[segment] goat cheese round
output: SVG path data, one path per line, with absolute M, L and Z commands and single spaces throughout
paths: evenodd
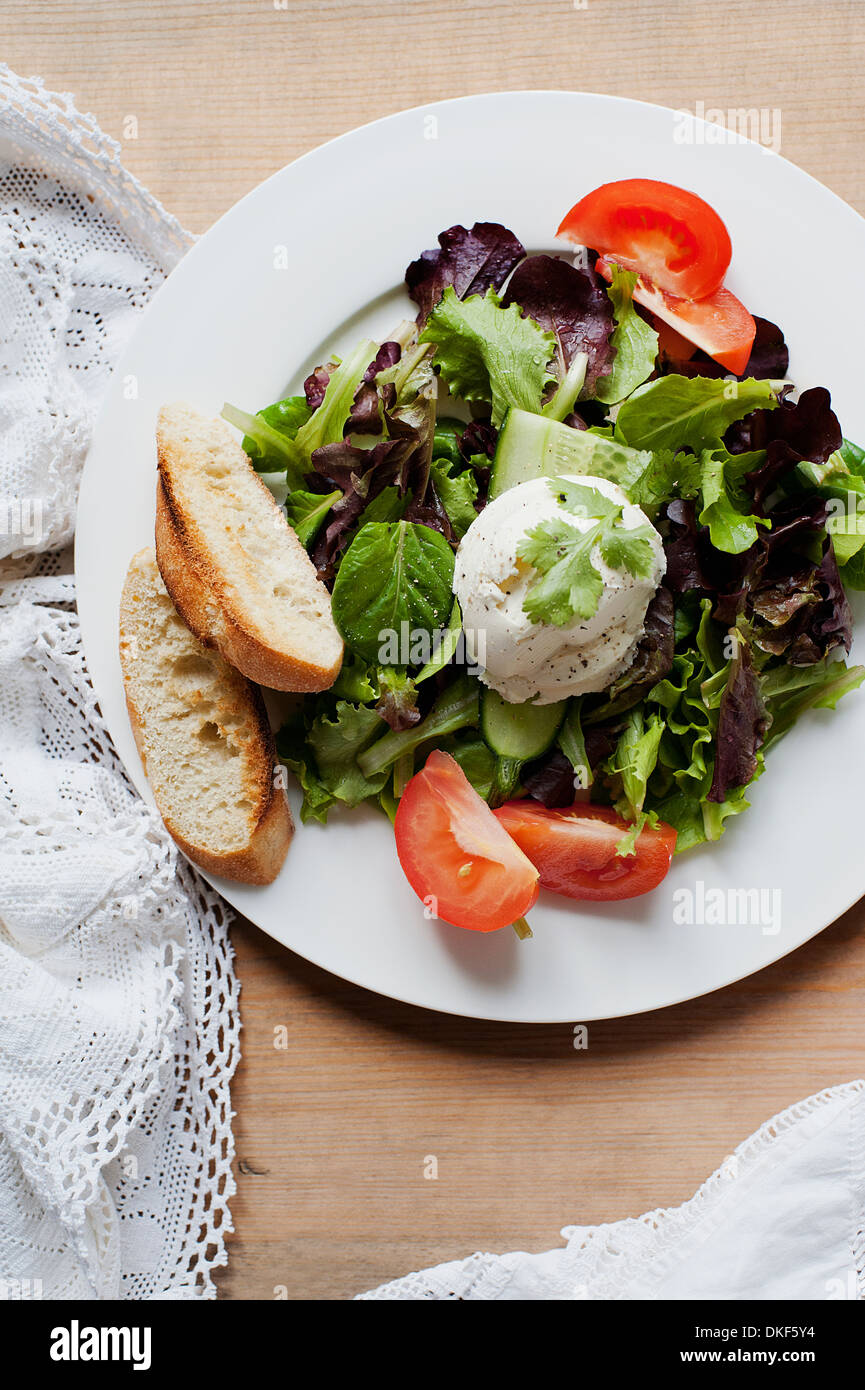
M 576 619 L 565 627 L 533 620 L 522 610 L 528 589 L 539 572 L 516 554 L 526 535 L 543 522 L 559 519 L 584 532 L 595 526 L 597 518 L 576 514 L 561 503 L 548 477 L 521 483 L 487 504 L 463 537 L 455 559 L 454 592 L 461 607 L 467 655 L 480 669 L 480 679 L 510 703 L 548 704 L 572 695 L 604 691 L 631 663 L 644 628 L 645 613 L 667 568 L 661 538 L 643 513 L 616 484 L 595 476 L 574 476 L 571 480 L 594 490 L 623 508 L 620 524 L 626 530 L 648 525 L 652 557 L 651 571 L 645 578 L 606 564 L 596 543 L 590 557 L 604 585 L 595 613 L 588 620 Z

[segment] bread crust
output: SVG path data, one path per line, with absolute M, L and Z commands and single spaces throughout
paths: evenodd
M 219 568 L 213 561 L 195 523 L 185 512 L 174 485 L 174 470 L 182 464 L 164 425 L 164 415 L 161 411 L 157 435 L 158 469 L 155 536 L 157 561 L 165 586 L 184 621 L 204 645 L 214 647 L 236 668 L 258 684 L 274 690 L 303 693 L 323 691 L 333 685 L 342 663 L 341 643 L 332 664 L 325 665 L 305 660 L 291 652 L 270 644 L 261 635 L 250 630 L 250 624 L 227 591 Z M 250 475 L 261 492 L 263 501 L 273 514 L 275 528 L 300 545 L 269 490 L 249 465 Z M 303 561 L 309 563 L 304 550 Z
M 256 885 L 270 884 L 276 878 L 285 859 L 295 829 L 284 790 L 275 784 L 274 773 L 277 761 L 274 737 L 260 691 L 237 671 L 226 672 L 225 714 L 236 713 L 249 720 L 253 731 L 252 746 L 244 750 L 247 761 L 244 792 L 258 812 L 246 846 L 227 852 L 217 852 L 184 836 L 167 807 L 162 804 L 157 788 L 151 784 L 159 811 L 167 829 L 181 849 L 193 863 L 212 874 Z M 133 557 L 120 604 L 120 655 L 128 714 L 132 730 L 145 773 L 148 777 L 148 732 L 134 695 L 135 673 L 130 657 L 136 622 L 133 574 L 144 566 L 156 562 L 152 550 L 145 550 Z

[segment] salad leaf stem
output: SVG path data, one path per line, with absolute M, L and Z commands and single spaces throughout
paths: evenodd
M 519 784 L 520 775 L 523 764 L 522 760 L 498 755 L 496 759 L 493 780 L 488 799 L 489 805 L 494 808 L 511 799 L 515 794 Z
M 394 765 L 393 776 L 394 793 L 397 799 L 401 797 L 414 773 L 414 752 L 410 749 L 398 757 Z
M 307 468 L 307 461 L 303 451 L 292 438 L 274 428 L 259 415 L 252 415 L 226 402 L 221 412 L 222 418 L 243 432 L 244 436 L 253 440 L 265 451 L 284 460 L 289 491 L 293 491 L 303 487 L 303 476 Z
M 556 421 L 563 421 L 574 408 L 584 384 L 588 362 L 588 353 L 582 352 L 575 355 L 564 379 L 549 402 L 541 409 L 541 414 Z
M 437 739 L 466 727 L 477 726 L 479 718 L 479 690 L 477 682 L 464 675 L 440 695 L 425 718 L 411 728 L 403 731 L 387 733 L 361 754 L 357 762 L 364 776 L 370 778 L 391 766 L 404 754 L 415 751 L 420 745 L 431 739 Z

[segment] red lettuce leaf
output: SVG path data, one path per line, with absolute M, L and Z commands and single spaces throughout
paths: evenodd
M 561 750 L 555 748 L 542 757 L 526 765 L 521 774 L 520 781 L 530 797 L 548 807 L 553 808 L 574 805 L 576 795 L 574 766 Z M 593 726 L 584 730 L 584 743 L 587 759 L 593 773 L 611 753 L 617 741 L 618 727 L 614 724 Z
M 381 416 L 379 402 L 385 410 L 392 408 L 395 400 L 395 388 L 389 384 L 379 390 L 376 386 L 375 379 L 378 373 L 397 364 L 401 355 L 400 343 L 387 341 L 382 344 L 375 357 L 366 370 L 356 392 L 350 416 L 344 428 L 344 434 L 361 433 L 381 433 Z M 316 368 L 304 381 L 304 391 L 308 407 L 314 412 L 322 403 L 331 376 L 336 369 L 337 363 L 330 361 Z
M 590 395 L 597 379 L 610 374 L 615 352 L 610 340 L 615 324 L 613 308 L 604 283 L 593 269 L 579 269 L 564 259 L 536 254 L 524 260 L 511 277 L 503 301 L 505 307 L 516 302 L 524 314 L 555 334 L 558 346 L 557 375 L 562 380 L 576 353 L 584 352 L 588 355 L 585 389 Z
M 311 411 L 316 410 L 323 400 L 331 376 L 336 369 L 337 364 L 331 360 L 326 363 L 316 367 L 304 381 L 304 391 L 307 403 Z
M 667 569 L 665 583 L 676 595 L 692 591 L 713 600 L 713 618 L 729 627 L 741 614 L 753 624 L 754 642 L 765 651 L 782 656 L 791 665 L 813 665 L 839 646 L 849 651 L 852 639 L 852 614 L 844 590 L 830 537 L 825 537 L 819 564 L 804 554 L 802 546 L 826 525 L 826 503 L 812 493 L 783 501 L 769 512 L 773 529 L 762 531 L 756 544 L 741 555 L 726 555 L 712 548 L 707 528 L 697 525 L 694 502 L 676 500 L 667 505 L 665 515 Z
M 807 460 L 817 463 L 825 463 L 834 451 L 841 448 L 843 441 L 839 422 L 831 407 L 830 393 L 823 386 L 804 391 L 797 402 L 784 400 L 773 410 L 756 410 L 730 428 L 725 440 L 732 453 L 766 449 L 766 463 L 744 476 L 758 509 L 763 509 L 766 501 L 782 480 L 798 463 Z
M 448 286 L 452 286 L 460 299 L 476 294 L 485 294 L 488 289 L 499 289 L 513 268 L 526 254 L 524 246 L 507 228 L 495 223 L 475 223 L 471 229 L 456 225 L 442 232 L 438 238 L 440 248 L 426 251 L 406 269 L 405 279 L 409 294 L 419 308 L 417 321 L 422 326 Z
M 369 449 L 357 448 L 347 440 L 323 446 L 312 453 L 312 461 L 317 477 L 325 480 L 331 487 L 343 489 L 343 497 L 336 502 L 330 514 L 330 520 L 318 538 L 312 552 L 312 558 L 322 580 L 330 586 L 334 580 L 338 559 L 350 540 L 350 533 L 359 521 L 366 507 L 385 487 L 395 485 L 403 495 L 408 487 L 409 462 L 416 445 L 415 439 L 407 437 L 400 439 L 386 439 Z
M 584 723 L 590 727 L 593 721 L 600 723 L 631 708 L 658 682 L 668 675 L 672 667 L 675 648 L 675 608 L 672 593 L 665 585 L 660 585 L 646 612 L 643 634 L 638 643 L 632 664 L 611 686 L 605 698 L 585 716 Z
M 802 556 L 792 560 L 788 556 L 778 572 L 770 565 L 750 595 L 747 611 L 754 617 L 754 641 L 765 650 L 783 656 L 787 664 L 795 666 L 813 665 L 841 646 L 848 653 L 852 640 L 852 614 L 842 583 L 831 540 L 827 535 L 819 565 Z
M 758 676 L 753 666 L 749 644 L 740 637 L 731 663 L 726 686 L 721 699 L 712 785 L 707 796 L 708 801 L 723 803 L 732 789 L 749 784 L 757 771 L 757 752 L 762 745 L 770 722 L 762 696 Z
M 440 532 L 455 551 L 458 543 L 447 512 L 440 498 L 433 482 L 429 480 L 422 500 L 413 497 L 405 513 L 405 520 L 423 525 Z
M 396 365 L 401 355 L 401 345 L 396 342 L 386 340 L 365 372 L 355 396 L 349 418 L 344 429 L 344 434 L 380 434 L 382 426 L 382 411 L 392 409 L 396 401 L 396 390 L 392 382 L 378 388 L 375 380 L 378 373 Z
M 786 377 L 789 364 L 789 353 L 782 330 L 769 320 L 755 316 L 756 333 L 750 356 L 745 368 L 738 378 L 779 379 Z M 731 375 L 727 368 L 716 362 L 698 348 L 689 359 L 677 359 L 663 356 L 661 362 L 662 374 L 674 374 L 692 377 L 697 376 L 719 378 Z
M 562 751 L 555 749 L 542 758 L 528 765 L 523 771 L 520 779 L 523 786 L 531 798 L 550 808 L 569 806 L 575 802 L 575 774 L 573 765 Z

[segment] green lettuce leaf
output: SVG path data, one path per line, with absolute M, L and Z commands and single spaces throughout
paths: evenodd
M 642 812 L 648 789 L 648 783 L 657 763 L 661 737 L 664 730 L 664 720 L 656 713 L 646 718 L 642 708 L 638 707 L 628 712 L 623 730 L 619 737 L 616 747 L 605 763 L 605 771 L 610 779 L 617 811 L 628 820 L 636 820 Z
M 595 391 L 596 398 L 606 404 L 615 404 L 627 397 L 649 377 L 654 368 L 658 350 L 658 333 L 634 310 L 633 291 L 637 276 L 611 262 L 613 280 L 607 291 L 613 306 L 616 322 L 610 341 L 616 351 L 611 374 L 598 380 Z
M 586 791 L 591 786 L 594 779 L 586 748 L 582 724 L 582 696 L 570 699 L 565 716 L 557 737 L 558 746 L 571 763 L 575 774 L 575 787 Z
M 370 340 L 363 340 L 331 375 L 322 403 L 311 413 L 304 397 L 291 397 L 276 403 L 253 415 L 227 403 L 223 406 L 222 417 L 245 433 L 242 446 L 258 471 L 285 471 L 289 493 L 304 488 L 304 474 L 309 471 L 312 451 L 323 445 L 340 441 L 364 372 L 375 357 L 379 345 Z
M 377 355 L 378 344 L 371 340 L 362 340 L 346 358 L 341 361 L 330 377 L 323 400 L 304 425 L 296 432 L 295 443 L 307 461 L 316 448 L 342 440 L 344 428 L 350 415 L 355 395 L 367 368 Z
M 513 406 L 536 413 L 541 412 L 543 395 L 555 378 L 548 365 L 555 351 L 555 336 L 523 316 L 517 304 L 503 309 L 499 296 L 490 289 L 485 296 L 474 295 L 464 300 L 458 299 L 452 287 L 448 286 L 419 337 L 419 342 L 435 343 L 434 362 L 453 395 L 468 401 L 480 401 L 491 405 L 493 425 L 499 425 L 509 407 Z
M 711 543 L 719 550 L 733 554 L 742 553 L 750 548 L 758 538 L 758 526 L 769 527 L 769 521 L 752 514 L 746 495 L 736 485 L 733 468 L 737 466 L 739 479 L 743 473 L 742 456 L 731 456 L 724 449 L 706 450 L 701 451 L 699 463 L 699 485 L 703 504 L 699 516 L 700 523 L 709 527 Z
M 300 489 L 304 486 L 304 475 L 308 468 L 308 460 L 296 443 L 296 433 L 304 410 L 308 421 L 310 414 L 304 398 L 288 398 L 253 415 L 225 402 L 221 417 L 243 432 L 242 447 L 258 472 L 280 472 L 284 474 L 289 491 Z
M 357 758 L 379 739 L 386 727 L 380 716 L 372 709 L 339 700 L 332 718 L 324 711 L 314 718 L 307 736 L 307 743 L 313 754 L 320 783 L 333 798 L 353 807 L 368 797 L 380 793 L 388 774 L 383 771 L 366 776 L 361 772 Z
M 326 823 L 329 811 L 336 799 L 324 785 L 318 776 L 311 751 L 306 743 L 307 731 L 303 711 L 298 709 L 283 725 L 276 736 L 276 747 L 279 758 L 297 777 L 303 792 L 303 800 L 301 808 L 301 819 L 304 824 L 310 821 Z
M 346 650 L 342 666 L 333 685 L 327 694 L 358 704 L 371 703 L 378 699 L 380 692 L 375 670 L 362 660 Z
M 865 476 L 861 473 L 862 464 L 859 456 L 864 453 L 845 439 L 842 449 L 832 454 L 826 464 L 818 464 L 808 461 L 800 463 L 796 470 L 797 479 L 809 491 L 817 492 L 827 503 L 827 531 L 831 534 L 837 563 L 844 569 L 843 579 L 850 587 L 861 588 L 857 580 L 861 564 L 850 569 L 850 563 L 865 547 Z
M 748 378 L 743 381 L 696 377 L 690 378 L 672 374 L 652 381 L 641 387 L 622 404 L 617 417 L 615 435 L 631 447 L 649 450 L 691 448 L 696 454 L 719 443 L 730 424 L 757 409 L 773 409 L 778 405 L 781 382 Z
M 772 720 L 764 747 L 768 747 L 782 737 L 807 710 L 814 708 L 835 708 L 842 697 L 861 686 L 865 677 L 865 666 L 848 667 L 844 661 L 825 659 L 809 667 L 771 666 L 760 674 L 761 691 Z

